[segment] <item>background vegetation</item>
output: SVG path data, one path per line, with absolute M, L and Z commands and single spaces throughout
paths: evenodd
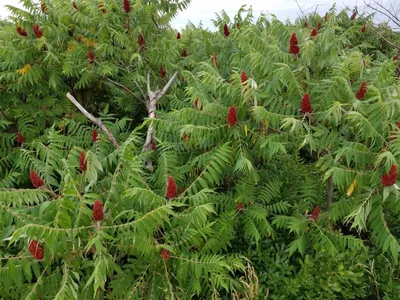
M 334 7 L 323 16 L 313 13 L 286 24 L 263 15 L 254 20 L 251 10 L 244 7 L 231 19 L 222 11 L 215 19 L 216 33 L 189 23 L 181 33 L 169 27 L 170 20 L 189 5 L 189 0 L 159 1 L 37 1 L 24 0 L 25 10 L 9 7 L 13 17 L 0 23 L 0 274 L 0 295 L 8 299 L 400 299 L 399 242 L 399 188 L 396 183 L 400 148 L 400 109 L 399 56 L 400 35 L 384 24 L 374 25 L 371 16 L 352 11 L 337 11 Z M 79 111 L 73 102 L 74 98 L 83 106 Z

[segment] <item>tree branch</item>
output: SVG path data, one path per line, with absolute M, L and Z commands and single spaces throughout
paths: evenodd
M 306 16 L 302 9 L 302 8 L 299 4 L 297 0 L 295 0 L 299 9 L 303 16 L 304 17 L 306 18 Z
M 95 124 L 102 130 L 103 130 L 116 149 L 119 149 L 119 145 L 117 141 L 111 132 L 104 124 L 101 120 L 95 117 L 90 113 L 83 107 L 81 105 L 70 93 L 67 93 L 67 97 L 84 115 L 91 121 Z
M 151 93 L 150 80 L 150 69 L 147 73 L 146 80 L 147 78 L 147 91 L 149 98 Z
M 382 6 L 379 2 L 375 1 L 373 2 L 380 7 L 387 13 L 392 17 L 390 19 L 395 23 L 400 26 L 400 19 L 389 10 Z M 397 21 L 394 21 L 395 20 Z
M 176 71 L 167 83 L 162 90 L 157 92 L 157 97 L 156 95 L 157 99 L 156 97 L 157 100 L 163 96 L 168 90 L 177 76 L 178 75 L 178 71 Z
M 148 100 L 146 101 L 146 105 L 148 113 L 148 118 L 151 120 L 156 118 L 156 114 L 157 102 L 168 90 L 177 76 L 178 74 L 178 70 L 174 73 L 162 90 L 156 90 L 155 92 L 151 91 L 150 80 L 150 71 L 148 71 L 146 80 L 147 84 Z M 147 131 L 146 139 L 143 147 L 143 151 L 152 151 L 152 144 L 154 140 L 154 128 L 152 120 Z M 146 164 L 146 168 L 152 168 L 152 161 L 148 161 Z
M 134 82 L 133 82 L 140 91 L 143 96 L 146 97 L 146 94 L 140 86 L 135 80 Z
M 145 104 L 145 101 L 137 97 L 129 88 L 124 85 L 120 83 L 116 82 L 109 78 L 106 78 L 107 81 L 115 85 L 116 86 L 121 88 L 128 92 L 129 94 L 133 96 L 139 101 Z
M 373 26 L 369 26 L 370 30 L 371 28 L 372 30 L 373 31 L 382 39 L 389 44 L 395 48 L 399 49 L 400 51 L 400 45 L 396 45 L 391 42 L 391 41 L 386 38 L 380 33 L 376 30 L 375 29 Z
M 399 23 L 394 20 L 393 19 L 387 12 L 384 12 L 375 7 L 374 7 L 369 3 L 366 2 L 366 0 L 364 0 L 364 4 L 371 9 L 383 15 L 384 15 L 392 21 L 398 26 L 400 26 L 400 23 Z M 374 2 L 375 4 L 377 3 L 375 2 Z

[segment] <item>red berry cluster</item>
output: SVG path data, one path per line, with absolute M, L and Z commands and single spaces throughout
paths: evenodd
M 41 3 L 41 9 L 42 13 L 45 13 L 47 11 L 47 7 L 45 3 Z
M 350 19 L 353 21 L 355 18 L 357 14 L 357 13 L 358 12 L 354 11 Z
M 161 253 L 161 257 L 165 260 L 171 259 L 170 258 L 170 251 L 165 249 L 162 249 Z
M 366 30 L 366 25 L 364 24 L 361 30 L 361 33 L 364 33 Z
M 163 79 L 166 75 L 166 70 L 162 67 L 164 66 L 160 66 L 160 75 Z
M 381 180 L 382 184 L 384 187 L 393 185 L 396 181 L 398 172 L 397 167 L 396 165 L 392 165 L 388 173 L 382 175 Z
M 107 13 L 106 12 L 106 11 L 103 4 L 100 2 L 99 1 L 98 7 L 103 14 Z
M 307 28 L 308 26 L 308 22 L 306 20 L 304 23 L 304 28 Z
M 322 26 L 320 22 L 318 22 L 317 26 L 317 30 L 320 30 Z
M 38 245 L 38 242 L 34 240 L 32 240 L 28 248 L 32 256 L 37 260 L 42 260 L 44 257 L 44 250 L 42 246 Z
M 43 33 L 39 25 L 38 24 L 34 24 L 33 26 L 33 30 L 35 35 L 37 38 L 41 38 L 43 35 Z
M 145 45 L 145 41 L 144 36 L 140 33 L 138 37 L 138 43 L 140 47 L 141 45 L 141 47 Z
M 32 184 L 35 188 L 38 188 L 44 185 L 44 182 L 34 170 L 31 170 L 30 173 L 30 177 Z
M 124 0 L 123 2 L 123 6 L 126 13 L 129 13 L 131 8 L 130 9 L 130 4 L 129 0 Z
M 303 96 L 301 104 L 301 109 L 303 113 L 311 113 L 312 109 L 310 98 L 309 94 L 307 93 Z
M 20 144 L 22 144 L 24 141 L 24 139 L 21 132 L 19 131 L 18 130 L 16 141 Z
M 96 142 L 98 137 L 98 135 L 97 131 L 93 129 L 92 132 L 91 136 L 92 142 Z
M 231 127 L 235 126 L 237 122 L 237 112 L 235 106 L 231 106 L 229 109 L 227 116 L 227 119 L 228 123 L 230 126 Z
M 245 85 L 248 79 L 248 77 L 245 71 L 243 69 L 240 76 L 240 77 L 242 85 Z
M 95 200 L 93 207 L 93 217 L 95 221 L 102 221 L 104 218 L 104 210 L 103 203 L 99 200 Z
M 324 20 L 327 21 L 328 17 L 328 13 L 326 13 L 324 17 Z
M 364 80 L 361 85 L 359 89 L 356 94 L 356 98 L 360 100 L 364 99 L 365 95 L 367 93 L 368 89 L 367 88 L 367 84 Z
M 244 211 L 244 204 L 242 203 L 237 203 L 236 208 L 237 211 Z
M 176 39 L 180 40 L 178 39 L 181 39 L 181 35 L 180 32 L 178 32 L 176 38 Z
M 74 2 L 73 0 L 72 5 L 76 10 L 78 10 L 78 7 L 75 1 Z
M 85 154 L 86 153 L 82 152 L 80 154 L 80 161 L 79 159 L 80 169 L 83 173 L 84 172 L 87 170 L 87 163 L 86 159 Z
M 96 58 L 92 50 L 89 50 L 88 53 L 88 59 L 90 63 L 93 63 L 94 62 Z
M 16 27 L 16 28 L 19 35 L 22 36 L 27 36 L 27 32 L 19 26 Z
M 199 103 L 199 101 L 197 97 L 194 102 L 195 107 L 199 110 L 202 111 L 203 107 L 203 105 L 200 106 Z
M 318 219 L 320 212 L 320 206 L 316 206 L 313 211 L 312 214 L 312 218 L 314 221 Z
M 177 186 L 175 181 L 171 175 L 168 179 L 167 183 L 166 198 L 171 199 L 177 196 L 178 192 L 177 190 Z
M 187 57 L 188 55 L 187 51 L 188 50 L 184 49 L 183 48 L 182 57 Z
M 289 44 L 290 48 L 290 52 L 291 54 L 295 54 L 297 55 L 300 51 L 298 44 L 298 40 L 296 34 L 297 33 L 293 33 L 290 39 L 290 43 Z
M 227 24 L 224 24 L 224 33 L 225 37 L 228 37 L 230 34 Z
M 314 37 L 318 35 L 318 32 L 316 28 L 314 28 L 311 33 L 311 36 Z

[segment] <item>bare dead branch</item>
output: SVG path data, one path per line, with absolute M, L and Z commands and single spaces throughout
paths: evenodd
M 302 9 L 302 8 L 298 2 L 299 1 L 295 0 L 298 7 L 303 16 L 306 18 L 306 15 Z
M 146 139 L 143 147 L 143 151 L 151 151 L 153 145 L 155 132 L 154 131 L 153 121 L 152 120 L 156 118 L 156 114 L 157 102 L 163 95 L 165 95 L 168 90 L 178 75 L 178 70 L 173 74 L 167 83 L 162 90 L 151 91 L 150 82 L 150 71 L 148 71 L 146 80 L 147 84 L 148 100 L 146 100 L 146 105 L 148 113 L 148 118 L 150 119 L 150 123 L 149 127 L 147 131 Z M 152 167 L 152 161 L 146 161 L 146 168 L 151 169 Z
M 393 18 L 390 19 L 398 25 L 400 24 L 400 19 L 389 10 L 387 9 L 378 2 L 376 1 L 373 2 L 380 7 Z M 394 21 L 395 19 L 396 21 L 396 22 Z
M 116 149 L 119 149 L 119 145 L 117 141 L 111 132 L 104 124 L 101 120 L 95 117 L 90 113 L 69 93 L 67 93 L 67 97 L 84 115 L 91 121 L 95 124 L 102 130 L 103 130 Z
M 151 93 L 150 80 L 150 69 L 147 73 L 146 79 L 147 81 L 147 92 L 149 96 L 149 98 Z
M 372 2 L 367 3 L 366 0 L 363 0 L 365 5 L 369 8 L 385 16 L 390 20 L 394 22 L 397 26 L 400 26 L 400 20 L 397 19 L 397 17 L 394 21 L 393 17 L 388 14 L 390 12 L 380 10 L 376 7 L 375 7 L 370 4 Z M 398 20 L 396 23 L 396 19 Z M 377 3 L 375 2 L 374 2 L 375 4 Z
M 161 91 L 157 92 L 157 100 L 163 96 L 168 90 L 174 81 L 178 74 L 178 71 L 176 71 L 164 87 Z
M 316 4 L 316 8 L 315 9 L 314 14 L 316 14 L 319 6 L 319 4 Z
M 397 49 L 400 50 L 400 45 L 396 45 L 391 42 L 391 41 L 386 38 L 373 27 L 375 26 L 368 26 L 371 30 L 375 32 L 379 37 L 392 46 Z

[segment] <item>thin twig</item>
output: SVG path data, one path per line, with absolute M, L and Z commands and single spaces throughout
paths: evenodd
M 145 104 L 145 101 L 144 100 L 137 97 L 134 93 L 134 92 L 124 85 L 113 80 L 109 78 L 106 79 L 106 80 L 111 83 L 118 87 L 119 87 L 123 89 L 129 93 L 129 94 L 133 96 L 139 101 Z
M 375 30 L 374 26 L 369 26 L 370 30 L 371 28 L 372 30 L 373 31 L 381 38 L 386 42 L 392 46 L 400 50 L 400 46 L 394 44 L 389 40 L 386 38 L 380 33 L 376 30 Z
M 316 4 L 316 8 L 315 9 L 314 14 L 316 14 L 318 9 L 319 4 Z
M 387 13 L 392 17 L 390 19 L 395 23 L 400 26 L 400 19 L 389 10 L 382 6 L 379 2 L 375 1 L 373 2 L 380 7 Z M 395 20 L 397 21 L 394 21 Z
M 364 4 L 368 7 L 377 12 L 383 15 L 384 15 L 392 21 L 397 25 L 400 26 L 400 23 L 395 21 L 390 15 L 387 14 L 390 12 L 386 12 L 382 11 L 366 2 L 366 0 L 364 0 Z M 385 10 L 387 11 L 386 8 Z M 375 3 L 376 5 L 376 2 Z
M 51 195 L 53 199 L 56 199 L 60 197 L 60 196 L 53 191 L 45 187 L 40 188 L 45 192 Z
M 302 7 L 300 5 L 297 0 L 296 1 L 296 2 L 300 11 L 305 18 L 306 18 L 306 16 L 303 10 L 302 11 Z
M 91 121 L 95 124 L 102 130 L 103 130 L 116 149 L 119 149 L 119 145 L 117 141 L 111 132 L 104 124 L 101 120 L 95 117 L 90 113 L 69 93 L 67 93 L 67 97 L 84 115 Z
M 135 80 L 134 82 L 133 82 L 140 91 L 144 98 L 145 96 L 146 98 L 146 94 L 140 86 Z

